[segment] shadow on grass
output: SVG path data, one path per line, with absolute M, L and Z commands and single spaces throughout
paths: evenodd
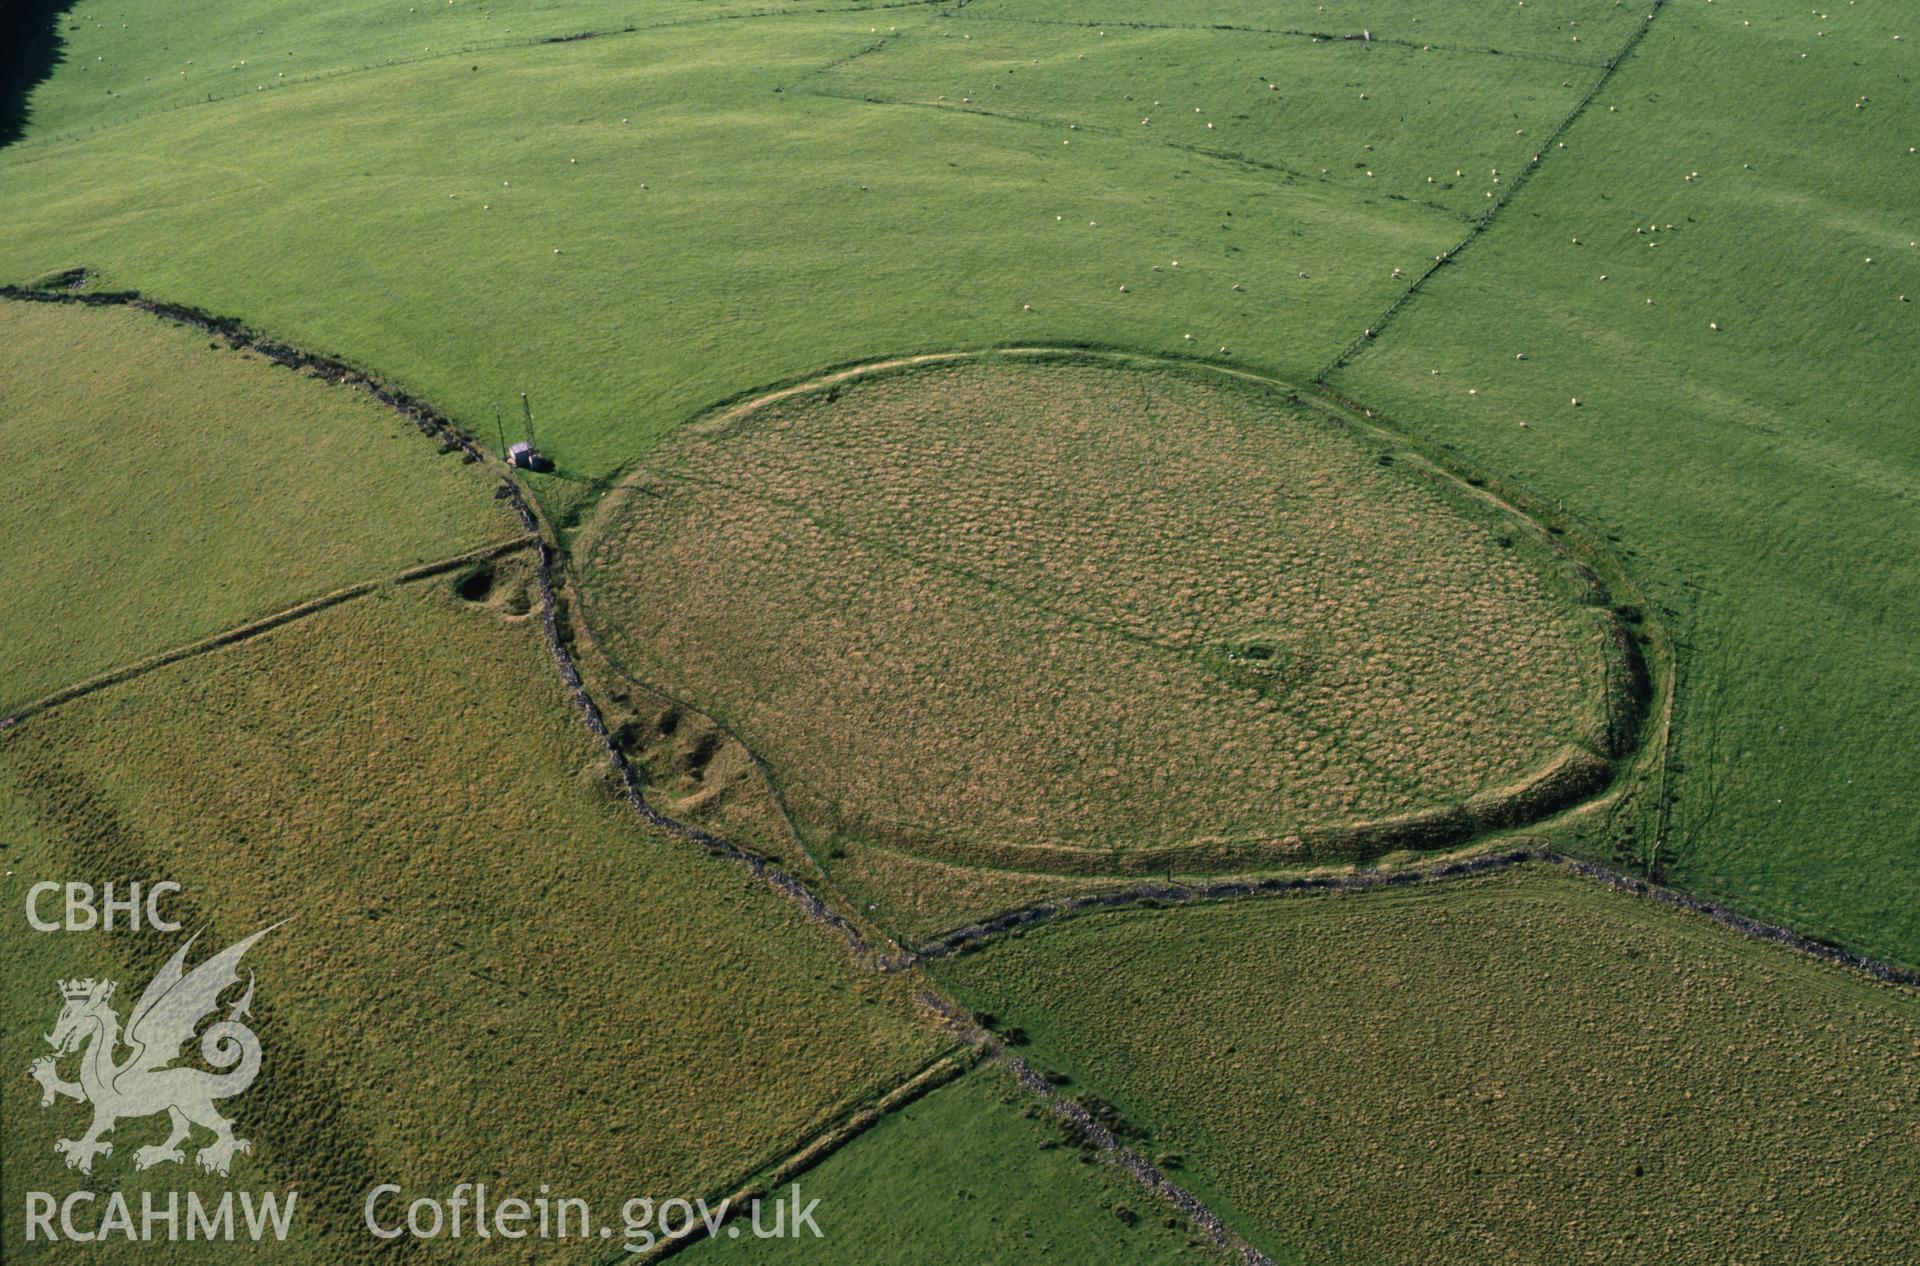
M 74 0 L 10 0 L 0 4 L 0 148 L 12 144 L 22 138 L 29 120 L 28 99 L 34 88 L 50 76 L 66 56 L 56 23 L 60 15 L 72 7 Z

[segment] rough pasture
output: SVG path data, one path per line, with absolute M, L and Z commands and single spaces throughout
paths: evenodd
M 1367 851 L 1350 825 L 1480 809 L 1544 777 L 1592 778 L 1607 754 L 1604 613 L 1580 606 L 1583 582 L 1520 517 L 1495 511 L 1436 474 L 1363 441 L 1338 419 L 1288 405 L 1279 390 L 1243 381 L 1102 363 L 1045 363 L 1019 357 L 883 371 L 687 427 L 629 481 L 582 551 L 587 618 L 615 658 L 713 713 L 764 759 L 815 842 L 864 839 L 951 859 L 1087 872 L 1179 861 L 1216 866 Z
M 937 966 L 935 977 L 1029 1043 L 1021 1052 L 1076 1091 L 1108 1102 L 1141 1133 L 1136 1150 L 1181 1153 L 1184 1181 L 1278 1261 L 1379 1263 L 1585 1261 L 1645 1263 L 1837 1261 L 1892 1266 L 1910 1260 L 1920 1135 L 1920 1005 L 1911 989 L 1882 984 L 1560 872 L 1525 869 L 1433 888 L 1093 916 L 1029 932 Z

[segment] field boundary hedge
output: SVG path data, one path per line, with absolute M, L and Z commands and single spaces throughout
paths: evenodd
M 1125 1144 L 1077 1102 L 1060 1091 L 1033 1067 L 1009 1051 L 1001 1037 L 980 1027 L 971 1015 L 943 996 L 928 990 L 921 994 L 922 1001 L 943 1018 L 962 1043 L 961 1051 L 938 1057 L 908 1080 L 852 1113 L 728 1194 L 726 1225 L 744 1215 L 753 1200 L 770 1197 L 775 1189 L 800 1177 L 879 1123 L 883 1118 L 989 1063 L 996 1065 L 1111 1164 L 1124 1171 L 1207 1235 L 1216 1246 L 1235 1252 L 1245 1266 L 1278 1265 L 1233 1230 L 1196 1195 L 1168 1179 L 1163 1171 Z M 674 1257 L 704 1238 L 693 1234 L 662 1242 L 639 1256 L 616 1251 L 603 1260 L 601 1266 L 629 1260 L 651 1266 Z
M 1520 192 L 1554 147 L 1612 79 L 1617 70 L 1645 36 L 1667 0 L 1648 0 L 1648 13 L 1614 55 L 1607 60 L 1595 82 L 1543 142 L 1540 150 L 1456 243 L 1423 269 L 1372 323 L 1313 377 L 1315 385 L 1324 389 L 1332 374 L 1346 366 L 1350 359 L 1379 335 L 1385 326 L 1439 270 L 1449 264 L 1491 226 L 1501 210 Z
M 551 35 L 482 40 L 429 52 L 313 71 L 250 90 L 242 89 L 176 101 L 40 137 L 0 143 L 0 148 L 29 152 L 79 140 L 160 115 L 240 99 L 262 91 L 274 91 L 380 70 L 387 70 L 488 53 L 523 51 L 596 39 L 768 18 L 849 15 L 934 7 L 947 0 L 880 0 L 876 2 L 841 5 L 823 4 L 814 8 L 769 9 L 671 19 L 665 21 L 598 28 Z
M 775 1189 L 816 1167 L 894 1112 L 908 1106 L 971 1071 L 979 1061 L 982 1047 L 972 1043 L 956 1053 L 938 1056 L 910 1078 L 850 1113 L 727 1194 L 727 1215 L 716 1227 L 731 1223 L 746 1215 L 753 1201 L 771 1196 Z M 705 1238 L 691 1233 L 680 1238 L 660 1240 L 653 1249 L 636 1255 L 617 1248 L 602 1260 L 604 1266 L 633 1261 L 649 1266 L 675 1256 Z
M 21 707 L 11 715 L 0 717 L 1 733 L 41 713 L 181 661 L 251 639 L 330 608 L 370 594 L 389 584 L 406 584 L 440 575 L 472 563 L 499 558 L 533 547 L 536 537 L 523 537 L 410 568 L 387 579 L 363 581 L 308 600 L 194 642 L 176 647 L 70 685 Z
M 1272 28 L 1233 23 L 1155 22 L 1142 20 L 1100 21 L 1077 19 L 1052 19 L 987 12 L 971 14 L 975 20 L 1058 27 L 1147 31 L 1187 31 L 1207 33 L 1258 35 L 1280 38 L 1302 38 L 1325 43 L 1366 43 L 1450 53 L 1509 57 L 1600 69 L 1605 63 L 1538 51 L 1498 49 L 1488 46 L 1438 44 L 1366 31 L 1343 34 L 1292 28 Z
M 1107 1160 L 1132 1176 L 1162 1201 L 1176 1209 L 1220 1247 L 1235 1251 L 1245 1266 L 1276 1266 L 1274 1261 L 1228 1227 L 1213 1210 L 1190 1191 L 1171 1181 L 1160 1169 L 1120 1140 L 1076 1101 L 1061 1092 L 1028 1063 L 1001 1048 L 995 1058 L 1021 1086 L 1042 1100 L 1049 1111 L 1072 1127 L 1104 1154 Z
M 874 953 L 866 936 L 845 917 L 836 912 L 800 880 L 765 855 L 736 844 L 716 834 L 659 812 L 646 800 L 643 782 L 611 733 L 596 702 L 586 688 L 561 630 L 552 573 L 555 553 L 543 536 L 538 542 L 535 581 L 540 597 L 542 633 L 569 695 L 621 781 L 623 797 L 647 824 L 698 845 L 714 855 L 740 864 L 799 904 L 809 917 L 834 929 L 848 942 L 857 959 L 866 959 Z M 530 531 L 539 532 L 537 516 L 516 483 L 503 479 L 502 488 Z
M 1894 984 L 1920 987 L 1920 975 L 1593 862 L 1570 858 L 1542 845 L 1401 871 L 1212 882 L 1198 887 L 1161 884 L 1025 907 L 944 935 L 917 953 L 876 953 L 862 932 L 772 859 L 659 812 L 647 802 L 640 778 L 608 730 L 564 637 L 553 574 L 557 552 L 539 515 L 520 485 L 503 473 L 493 495 L 508 502 L 526 530 L 525 536 L 472 554 L 410 569 L 400 579 L 436 575 L 488 555 L 535 548 L 542 635 L 572 701 L 618 775 L 629 806 L 648 824 L 746 867 L 847 940 L 857 965 L 869 970 L 898 972 L 1070 914 L 1154 903 L 1174 905 L 1257 896 L 1355 890 L 1467 878 L 1527 862 L 1558 864 L 1573 874 L 1713 920 L 1747 937 L 1770 940 Z M 1227 1227 L 1207 1206 L 1121 1142 L 952 1002 L 928 987 L 921 1000 L 947 1021 L 967 1049 L 963 1054 L 938 1056 L 921 1073 L 803 1145 L 759 1180 L 773 1186 L 828 1155 L 885 1114 L 967 1070 L 970 1058 L 995 1057 L 1025 1087 L 1106 1156 L 1251 1266 L 1273 1266 L 1272 1261 Z M 48 280 L 67 289 L 0 287 L 0 299 L 131 307 L 208 332 L 237 348 L 250 348 L 289 369 L 367 391 L 449 452 L 459 448 L 467 459 L 503 471 L 466 430 L 418 399 L 337 358 L 309 353 L 252 332 L 238 322 L 193 307 L 147 299 L 135 291 L 82 293 L 91 274 L 75 268 Z M 300 617 L 285 612 L 210 640 L 223 645 Z M 1202 362 L 1166 361 L 1167 366 L 1231 374 L 1284 389 L 1286 385 Z M 1010 353 L 1133 355 L 1105 349 L 1004 348 Z M 380 583 L 369 582 L 301 606 L 334 605 Z M 813 390 L 817 380 L 789 384 L 783 391 Z M 1509 506 L 1524 521 L 1539 526 L 1530 515 Z M 839 377 L 865 372 L 851 365 Z
M 1254 879 L 1226 879 L 1191 885 L 1166 881 L 1018 907 L 937 936 L 912 953 L 914 963 L 960 955 L 1029 928 L 1080 915 L 1127 908 L 1155 908 L 1217 903 L 1252 898 L 1332 894 L 1406 887 L 1468 879 L 1531 864 L 1550 866 L 1624 893 L 1708 919 L 1747 938 L 1772 942 L 1825 962 L 1859 971 L 1887 984 L 1920 988 L 1920 973 L 1742 914 L 1720 903 L 1706 900 L 1609 866 L 1565 854 L 1537 842 L 1509 850 L 1402 869 L 1361 871 L 1329 875 L 1273 876 Z
M 659 812 L 646 800 L 642 782 L 612 736 L 595 701 L 585 687 L 561 627 L 553 574 L 556 553 L 528 496 L 511 477 L 503 473 L 493 496 L 508 503 L 526 531 L 513 546 L 536 549 L 535 585 L 540 596 L 541 632 L 570 698 L 616 772 L 629 805 L 649 825 L 700 845 L 712 854 L 741 864 L 801 906 L 809 917 L 834 929 L 848 942 L 857 960 L 875 967 L 889 967 L 896 958 L 874 953 L 865 934 L 769 857 Z M 71 269 L 47 280 L 63 288 L 0 286 L 0 299 L 132 308 L 209 333 L 236 349 L 252 350 L 282 366 L 334 384 L 364 390 L 438 443 L 442 453 L 460 450 L 466 460 L 502 472 L 507 469 L 486 453 L 470 432 L 418 398 L 339 358 L 308 352 L 250 330 L 236 319 L 219 316 L 193 306 L 150 299 L 133 290 L 92 292 L 79 290 L 91 278 L 86 269 Z M 316 601 L 329 606 L 375 588 L 379 582 L 369 582 Z M 429 575 L 471 560 L 465 557 L 427 565 Z M 283 613 L 271 627 L 297 617 Z
M 1235 1251 L 1245 1266 L 1277 1266 L 1272 1260 L 1228 1227 L 1201 1199 L 1167 1178 L 1159 1168 L 1122 1143 L 1116 1135 L 1030 1065 L 1009 1051 L 1005 1039 L 983 1027 L 976 1017 L 941 995 L 928 991 L 921 996 L 982 1059 L 997 1063 L 1023 1088 L 1040 1100 L 1050 1113 L 1071 1128 L 1108 1161 L 1131 1175 L 1163 1202 L 1175 1208 L 1220 1247 Z

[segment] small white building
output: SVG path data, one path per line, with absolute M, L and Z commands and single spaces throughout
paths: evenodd
M 507 454 L 509 465 L 515 468 L 525 469 L 538 472 L 551 469 L 551 462 L 535 450 L 529 442 L 518 442 L 510 446 Z

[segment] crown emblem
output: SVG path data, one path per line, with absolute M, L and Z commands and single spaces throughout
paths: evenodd
M 57 982 L 64 997 L 72 1001 L 80 1001 L 88 999 L 99 982 L 92 978 L 63 980 Z M 110 997 L 114 987 L 113 982 L 105 982 L 106 986 L 102 998 Z

